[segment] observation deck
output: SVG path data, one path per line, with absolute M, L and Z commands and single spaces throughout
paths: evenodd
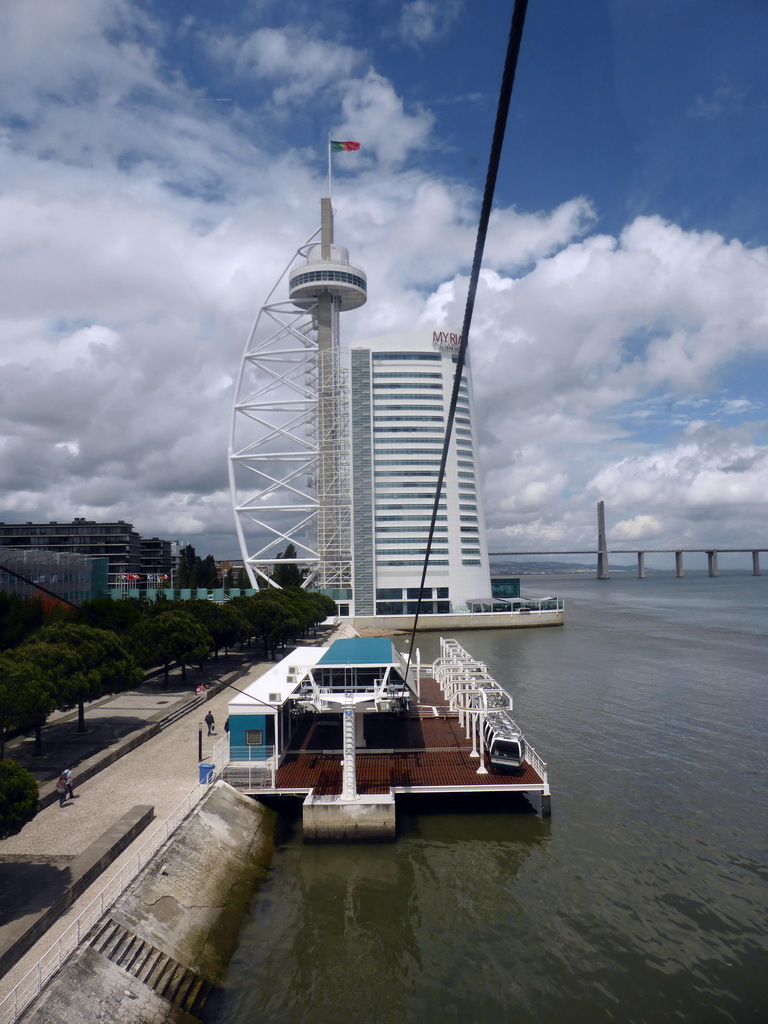
M 303 250 L 304 260 L 292 268 L 289 275 L 289 298 L 299 308 L 308 309 L 324 296 L 329 296 L 336 300 L 338 310 L 343 312 L 361 307 L 367 300 L 367 278 L 364 271 L 350 263 L 348 249 L 331 243 L 328 256 L 323 259 L 321 242 L 308 246 Z

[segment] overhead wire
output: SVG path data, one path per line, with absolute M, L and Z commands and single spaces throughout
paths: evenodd
M 480 272 L 500 161 L 528 3 L 528 0 L 515 0 L 510 29 L 488 166 L 460 340 L 442 453 L 416 608 L 410 638 L 406 674 L 410 670 L 418 622 L 420 615 L 431 550 L 449 451 L 462 374 L 466 360 L 466 355 Z

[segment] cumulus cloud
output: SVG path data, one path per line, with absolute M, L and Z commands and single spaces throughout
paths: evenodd
M 218 544 L 217 554 L 235 553 L 225 462 L 233 382 L 251 320 L 295 249 L 317 227 L 317 198 L 323 193 L 324 162 L 286 143 L 282 152 L 254 141 L 305 107 L 309 95 L 323 94 L 336 112 L 335 137 L 364 139 L 362 151 L 338 159 L 334 194 L 337 238 L 369 275 L 369 303 L 343 319 L 343 335 L 351 341 L 415 326 L 461 326 L 477 220 L 478 196 L 469 187 L 404 163 L 409 154 L 438 143 L 432 111 L 407 104 L 392 81 L 371 67 L 367 53 L 289 27 L 208 34 L 206 50 L 263 91 L 264 107 L 218 116 L 159 54 L 165 28 L 128 0 L 8 1 L 0 12 L 7 61 L 0 63 L 2 193 L 0 251 L 4 274 L 0 359 L 0 519 L 126 518 L 143 533 Z M 588 197 L 565 197 L 553 209 L 532 212 L 498 205 L 491 222 L 470 340 L 480 448 L 491 548 L 585 545 L 594 539 L 594 501 L 604 497 L 611 521 L 627 539 L 707 537 L 733 513 L 745 535 L 764 522 L 768 475 L 762 403 L 728 383 L 730 368 L 768 353 L 768 252 L 714 234 L 691 231 L 655 216 L 634 218 L 618 235 L 596 232 L 598 212 Z M 452 6 L 416 2 L 403 8 L 422 43 L 446 28 Z
M 319 92 L 337 87 L 338 83 L 346 81 L 362 60 L 362 55 L 350 47 L 319 38 L 315 38 L 303 27 L 290 25 L 280 29 L 262 27 L 245 37 L 209 35 L 206 40 L 208 48 L 219 61 L 231 67 L 237 75 L 269 80 L 272 86 L 272 100 L 278 106 L 284 106 L 311 97 L 316 99 Z
M 462 7 L 460 0 L 411 0 L 403 5 L 400 21 L 400 32 L 405 42 L 415 44 L 429 42 L 443 35 L 455 21 Z
M 662 532 L 663 526 L 662 522 L 654 516 L 645 514 L 636 516 L 631 519 L 617 522 L 612 529 L 612 536 L 615 541 L 646 541 L 657 536 Z

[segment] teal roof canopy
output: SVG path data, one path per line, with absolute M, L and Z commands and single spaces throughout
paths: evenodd
M 336 640 L 318 662 L 318 666 L 333 666 L 390 665 L 400 663 L 392 642 L 389 638 L 352 638 Z

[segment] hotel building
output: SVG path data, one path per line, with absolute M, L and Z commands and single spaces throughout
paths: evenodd
M 354 611 L 358 615 L 415 613 L 419 592 L 456 366 L 459 334 L 422 328 L 352 344 L 348 350 L 352 463 Z M 490 596 L 490 579 L 484 521 L 478 483 L 475 439 L 473 435 L 473 402 L 470 372 L 465 363 L 422 599 L 421 612 L 441 614 L 464 611 L 468 599 Z

